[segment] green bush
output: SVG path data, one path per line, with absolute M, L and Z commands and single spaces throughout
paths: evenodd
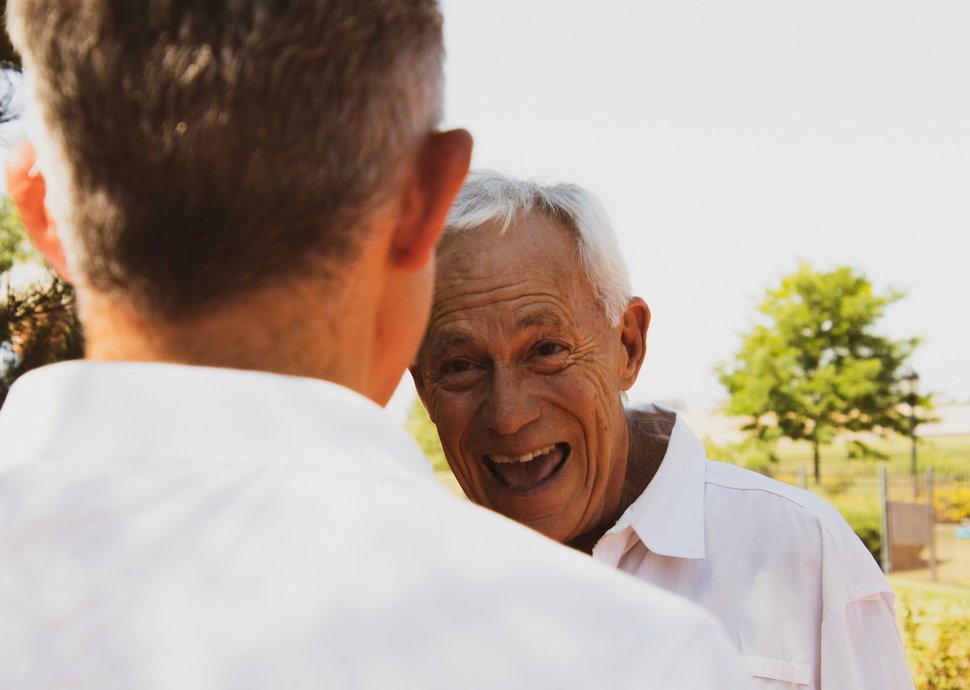
M 904 593 L 901 600 L 905 649 L 917 690 L 970 690 L 970 617 L 949 612 L 932 625 L 928 625 L 926 611 L 921 607 L 913 607 L 909 595 Z

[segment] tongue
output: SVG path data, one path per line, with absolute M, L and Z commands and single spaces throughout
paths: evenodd
M 526 490 L 536 487 L 550 477 L 563 458 L 561 450 L 557 447 L 551 452 L 538 456 L 530 461 L 518 463 L 497 463 L 489 461 L 492 470 L 508 487 L 514 490 Z

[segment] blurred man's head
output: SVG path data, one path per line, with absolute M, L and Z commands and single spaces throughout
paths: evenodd
M 472 174 L 455 203 L 438 255 L 438 278 L 429 330 L 412 374 L 440 434 L 447 459 L 468 497 L 561 541 L 572 542 L 615 519 L 626 486 L 628 435 L 621 394 L 634 383 L 643 360 L 650 313 L 642 300 L 630 297 L 627 273 L 607 217 L 595 198 L 575 185 L 544 186 L 487 173 Z
M 463 133 L 433 134 L 442 108 L 442 51 L 441 18 L 434 0 L 337 0 L 208 2 L 181 0 L 10 0 L 8 8 L 10 32 L 23 57 L 26 83 L 36 120 L 33 134 L 49 189 L 46 204 L 84 303 L 106 302 L 147 323 L 173 324 L 212 314 L 259 292 L 285 286 L 296 294 L 306 279 L 333 286 L 328 295 L 339 301 L 351 267 L 377 244 L 398 269 L 420 274 L 435 239 L 426 237 L 445 212 L 471 143 Z M 411 324 L 424 320 L 421 282 L 396 286 Z M 405 350 L 413 336 L 399 331 L 395 312 L 381 328 Z

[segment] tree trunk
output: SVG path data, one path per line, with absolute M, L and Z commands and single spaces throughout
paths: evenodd
M 820 459 L 819 442 L 817 437 L 813 437 L 813 449 L 814 471 L 814 480 L 817 487 L 820 483 Z

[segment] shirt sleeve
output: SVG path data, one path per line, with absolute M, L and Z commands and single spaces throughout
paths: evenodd
M 641 685 L 642 689 L 656 687 L 669 690 L 752 690 L 753 682 L 738 651 L 718 625 L 712 622 L 698 628 L 670 666 L 661 684 L 655 685 L 648 680 Z
M 914 684 L 904 656 L 902 641 L 894 614 L 894 595 L 890 592 L 879 592 L 868 597 L 851 602 L 843 609 L 829 615 L 823 620 L 821 634 L 821 690 L 914 690 Z

